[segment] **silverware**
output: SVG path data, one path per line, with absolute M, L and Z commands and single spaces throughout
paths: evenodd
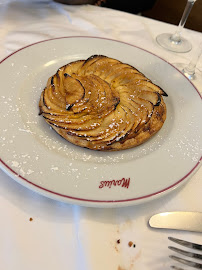
M 181 230 L 189 231 L 202 232 L 202 213 L 200 212 L 167 212 L 163 213 L 157 214 L 151 217 L 149 221 L 149 225 L 154 228 L 159 228 Z
M 202 251 L 202 245 L 194 243 L 193 243 L 183 240 L 171 237 L 168 237 L 168 239 L 172 241 L 185 247 L 193 249 Z M 200 260 L 202 260 L 202 254 L 196 253 L 195 252 L 182 250 L 178 248 L 171 246 L 168 247 L 168 248 L 173 251 L 185 256 L 193 258 Z M 202 265 L 201 263 L 192 261 L 185 259 L 172 255 L 169 256 L 169 257 L 174 260 L 181 263 L 198 269 L 202 269 Z M 171 266 L 171 268 L 178 270 L 182 270 L 184 269 L 175 266 Z

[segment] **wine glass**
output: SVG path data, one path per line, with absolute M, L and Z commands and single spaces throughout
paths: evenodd
M 198 69 L 196 67 L 201 55 L 202 55 L 202 41 L 199 46 L 194 52 L 193 56 L 191 60 L 188 64 L 178 63 L 173 63 L 173 65 L 177 68 L 182 72 L 183 72 L 186 77 L 190 80 L 199 85 L 202 85 L 202 71 L 201 71 Z
M 192 48 L 192 46 L 190 42 L 182 37 L 181 36 L 181 31 L 182 31 L 185 24 L 192 8 L 196 0 L 188 0 L 181 19 L 176 32 L 174 34 L 164 33 L 157 36 L 156 39 L 157 43 L 164 48 L 171 51 L 178 52 L 187 52 L 191 50 Z

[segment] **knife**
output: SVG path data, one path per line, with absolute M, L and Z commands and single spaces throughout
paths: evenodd
M 153 216 L 149 219 L 149 225 L 154 228 L 168 229 L 181 230 L 196 232 L 202 232 L 202 212 L 183 212 L 177 211 L 179 212 L 170 212 L 160 213 Z

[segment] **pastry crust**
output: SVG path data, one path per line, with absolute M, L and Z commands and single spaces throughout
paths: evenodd
M 95 150 L 110 151 L 116 151 L 131 148 L 141 144 L 147 140 L 160 130 L 166 119 L 166 106 L 162 96 L 168 96 L 160 87 L 154 84 L 140 72 L 132 66 L 102 55 L 94 55 L 85 60 L 81 60 L 70 63 L 60 68 L 53 76 L 49 78 L 46 86 L 41 95 L 39 103 L 40 113 L 51 127 L 64 138 L 73 144 Z

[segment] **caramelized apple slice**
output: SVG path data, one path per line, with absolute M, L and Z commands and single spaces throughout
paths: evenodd
M 96 59 L 96 61 L 94 61 L 86 66 L 84 64 L 85 75 L 89 75 L 92 74 L 97 76 L 103 79 L 105 78 L 108 73 L 110 73 L 113 66 L 114 65 L 118 63 L 119 63 L 119 61 L 114 59 L 103 56 L 97 56 Z
M 117 131 L 120 127 L 123 128 L 123 124 L 125 127 L 125 123 L 124 121 L 120 121 L 120 116 L 122 119 L 123 115 L 119 115 L 119 110 L 117 109 L 118 110 L 114 111 L 105 118 L 102 121 L 102 125 L 94 130 L 90 130 L 86 132 L 80 131 L 78 133 L 79 136 L 83 136 L 87 138 L 88 138 L 89 142 L 90 140 L 95 141 L 99 141 L 107 138 L 112 135 L 113 137 L 117 132 Z
M 147 91 L 149 91 L 156 92 L 163 96 L 167 96 L 166 92 L 160 88 L 160 87 L 156 85 L 151 82 L 147 81 L 142 81 L 136 84 L 131 83 L 127 84 L 127 87 L 132 89 L 136 91 L 142 90 Z
M 68 123 L 48 120 L 48 122 L 56 127 L 68 130 L 68 134 L 75 135 L 79 136 L 79 131 L 85 131 L 92 130 L 100 126 L 102 119 L 94 119 L 92 118 L 88 121 L 83 122 L 85 123 Z
M 158 92 L 144 91 L 138 90 L 140 91 L 136 91 L 132 94 L 129 96 L 133 97 L 135 96 L 148 101 L 152 103 L 155 106 L 159 106 L 161 102 L 161 96 Z
M 74 104 L 79 102 L 84 96 L 85 94 L 85 90 L 81 83 L 76 79 L 67 74 L 65 77 L 64 82 L 64 87 L 66 95 L 65 99 L 66 101 L 66 109 L 69 110 Z
M 78 73 L 80 69 L 83 65 L 85 61 L 86 60 L 77 60 L 79 61 L 72 62 L 68 64 L 65 67 L 64 65 L 64 69 L 63 73 L 65 77 L 65 74 L 73 75 L 74 74 L 78 74 Z
M 57 102 L 54 98 L 50 98 L 50 92 L 52 92 L 52 86 L 48 86 L 50 87 L 45 88 L 43 92 L 43 103 L 48 109 L 52 109 L 54 111 L 65 111 L 65 102 L 60 102 L 62 103 Z
M 89 67 L 95 62 L 100 59 L 104 58 L 106 56 L 98 55 L 94 55 L 90 57 L 83 63 L 83 64 L 79 72 L 80 75 L 89 75 L 88 71 L 87 73 Z

